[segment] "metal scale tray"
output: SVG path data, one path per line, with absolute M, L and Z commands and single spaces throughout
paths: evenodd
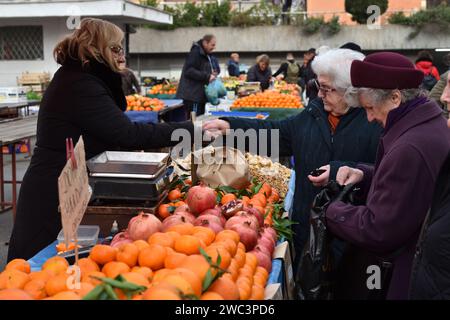
M 89 170 L 89 183 L 93 191 L 91 200 L 104 199 L 114 200 L 158 202 L 170 182 L 170 176 L 172 172 L 167 166 L 169 155 L 168 153 L 117 152 L 111 151 L 107 151 L 87 161 L 87 165 Z

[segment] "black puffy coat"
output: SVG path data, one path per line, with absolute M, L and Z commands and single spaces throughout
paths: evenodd
M 72 138 L 75 145 L 81 134 L 84 140 L 87 159 L 107 150 L 131 150 L 157 148 L 173 145 L 171 138 L 172 132 L 178 128 L 186 128 L 192 133 L 194 128 L 190 122 L 172 124 L 168 123 L 158 125 L 134 123 L 121 111 L 127 106 L 121 87 L 121 76 L 101 63 L 91 63 L 89 68 L 82 68 L 80 62 L 70 61 L 58 70 L 45 93 L 39 110 L 36 146 L 30 165 L 24 176 L 18 199 L 16 219 L 9 246 L 8 259 L 21 258 L 28 259 L 55 240 L 61 228 L 61 218 L 58 212 L 58 193 L 57 180 L 66 162 L 65 138 Z
M 201 44 L 201 40 L 197 42 L 194 42 L 184 64 L 176 96 L 177 98 L 198 103 L 207 103 L 207 98 L 205 92 L 205 85 L 209 85 L 209 80 L 212 73 L 212 65 L 209 57 L 204 50 Z
M 450 154 L 449 154 L 439 174 L 435 189 L 432 205 L 427 219 L 424 225 L 421 238 L 419 240 L 415 256 L 411 278 L 410 295 L 410 299 L 433 300 L 431 299 L 450 300 Z

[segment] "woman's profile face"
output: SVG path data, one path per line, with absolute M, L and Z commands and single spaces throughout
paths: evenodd
M 124 48 L 120 45 L 114 45 L 109 47 L 111 51 L 115 62 L 118 67 L 122 64 L 125 64 L 125 55 Z

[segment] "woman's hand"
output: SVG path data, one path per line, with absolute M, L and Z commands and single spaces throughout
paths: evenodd
M 316 176 L 308 175 L 308 179 L 311 181 L 314 186 L 319 187 L 323 186 L 327 184 L 329 180 L 330 170 L 330 165 L 326 165 L 321 167 L 318 169 L 326 170 L 325 172 L 318 176 Z
M 216 138 L 220 135 L 225 135 L 226 131 L 230 129 L 230 124 L 226 121 L 218 119 L 208 121 L 204 123 L 202 128 L 206 135 L 210 137 Z
M 337 173 L 336 180 L 340 185 L 355 184 L 363 180 L 364 174 L 362 170 L 357 169 L 346 166 L 340 167 Z
M 216 79 L 216 74 L 214 71 L 210 76 L 209 83 L 210 81 L 210 83 Z

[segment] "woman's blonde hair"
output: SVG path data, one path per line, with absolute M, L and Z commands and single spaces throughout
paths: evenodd
M 119 67 L 114 58 L 111 48 L 113 46 L 120 46 L 123 40 L 124 35 L 122 30 L 114 24 L 100 19 L 89 18 L 85 18 L 81 20 L 79 29 L 75 30 L 72 34 L 57 44 L 53 52 L 56 62 L 63 65 L 69 59 L 80 60 L 83 66 L 89 63 L 90 60 L 94 59 L 109 66 L 114 72 L 120 72 Z

